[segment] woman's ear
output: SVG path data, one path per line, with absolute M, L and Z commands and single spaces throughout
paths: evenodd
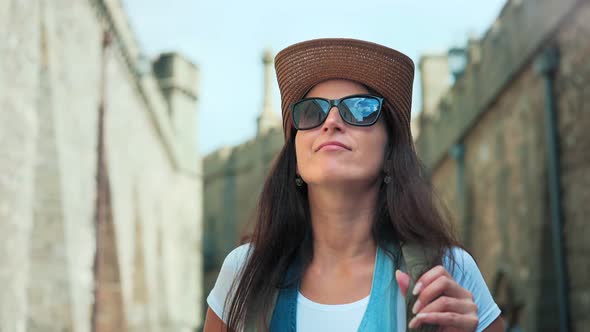
M 393 163 L 391 159 L 385 159 L 383 163 L 383 172 L 386 174 L 390 174 L 393 168 Z

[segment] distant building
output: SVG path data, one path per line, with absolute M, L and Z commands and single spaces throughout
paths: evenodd
M 263 54 L 264 74 L 264 92 L 262 109 L 257 119 L 257 133 L 255 137 L 238 146 L 222 148 L 207 155 L 203 160 L 204 174 L 204 229 L 203 238 L 204 262 L 204 281 L 203 302 L 209 293 L 214 284 L 221 266 L 226 255 L 239 244 L 240 238 L 252 230 L 253 215 L 259 194 L 273 159 L 284 144 L 281 117 L 273 108 L 271 97 L 271 83 L 274 78 L 272 67 L 273 59 L 271 52 L 267 51 Z
M 0 331 L 13 332 L 36 331 L 108 332 L 123 331 L 194 331 L 203 321 L 201 303 L 202 263 L 201 259 L 202 177 L 200 158 L 196 146 L 196 114 L 198 68 L 176 53 L 163 54 L 153 64 L 142 57 L 119 0 L 89 0 L 83 1 L 10 1 L 0 12 L 0 21 L 4 27 L 0 41 L 0 307 Z
M 481 40 L 470 40 L 465 50 L 466 60 L 465 68 L 456 68 L 444 55 L 424 56 L 420 62 L 423 88 L 423 109 L 413 126 L 419 130 L 416 142 L 419 155 L 429 169 L 435 185 L 455 216 L 459 232 L 468 249 L 475 257 L 511 328 L 527 331 L 559 331 L 561 310 L 567 310 L 570 331 L 585 331 L 590 325 L 590 174 L 590 62 L 590 5 L 587 1 L 513 0 L 507 2 L 500 15 Z M 555 124 L 557 153 L 555 159 L 551 157 L 548 129 L 550 124 Z M 555 111 L 556 121 L 547 120 L 547 109 Z M 564 245 L 555 247 L 554 233 L 563 239 Z M 549 189 L 552 174 L 556 174 L 557 186 Z M 454 85 L 447 84 L 452 70 L 456 75 Z M 560 274 L 566 277 L 564 287 L 559 287 Z M 551 161 L 557 161 L 557 172 L 552 172 Z M 562 259 L 564 271 L 560 269 L 556 256 Z M 561 247 L 564 253 L 555 252 Z

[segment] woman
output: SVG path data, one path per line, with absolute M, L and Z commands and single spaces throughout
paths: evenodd
M 414 65 L 407 56 L 381 45 L 350 39 L 318 39 L 293 45 L 280 52 L 274 60 L 281 93 L 285 144 L 268 176 L 259 201 L 257 221 L 251 243 L 238 247 L 227 256 L 215 286 L 208 298 L 209 307 L 204 331 L 270 330 L 275 331 L 399 331 L 435 325 L 444 331 L 504 331 L 499 308 L 494 302 L 474 261 L 458 244 L 438 208 L 414 150 L 410 129 L 410 112 Z M 416 251 L 426 253 L 417 262 L 426 266 L 416 270 L 408 248 L 423 248 Z M 403 297 L 416 295 L 416 302 L 406 310 Z

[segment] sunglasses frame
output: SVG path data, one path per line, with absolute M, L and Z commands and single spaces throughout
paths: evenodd
M 342 120 L 349 125 L 361 127 L 366 127 L 374 125 L 378 120 L 381 114 L 384 98 L 377 96 L 369 94 L 356 94 L 343 97 L 339 99 L 330 99 L 318 97 L 305 98 L 298 101 L 290 105 L 291 111 L 291 116 L 293 123 L 294 128 L 297 130 L 308 130 L 316 128 L 320 126 L 324 123 L 333 107 L 335 106 L 338 110 L 338 112 Z M 346 120 L 342 113 L 345 111 L 340 108 L 340 105 L 344 99 L 357 98 L 359 97 L 366 97 L 378 100 L 379 104 L 377 111 L 378 114 L 373 122 L 366 124 L 352 123 Z M 325 101 L 329 103 L 329 108 L 327 113 L 323 113 L 326 115 L 322 121 L 315 126 L 301 129 L 297 127 L 295 119 L 295 106 L 305 101 L 309 101 L 310 100 L 321 100 Z

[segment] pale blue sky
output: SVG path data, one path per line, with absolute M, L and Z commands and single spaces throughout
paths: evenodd
M 200 67 L 200 99 L 198 105 L 198 144 L 200 152 L 204 155 L 224 145 L 236 145 L 254 136 L 256 131 L 256 118 L 262 109 L 263 78 L 262 51 L 269 47 L 274 53 L 291 44 L 307 39 L 329 37 L 345 37 L 363 39 L 397 49 L 407 54 L 417 63 L 422 54 L 435 51 L 443 51 L 453 46 L 464 45 L 469 34 L 482 35 L 495 20 L 506 0 L 487 0 L 483 1 L 465 0 L 366 0 L 362 1 L 310 0 L 284 1 L 252 0 L 248 1 L 228 0 L 197 1 L 193 0 L 123 0 L 133 28 L 144 51 L 151 58 L 164 51 L 179 51 Z M 419 111 L 418 71 L 414 91 L 414 115 Z M 275 112 L 280 113 L 280 104 L 278 88 L 273 80 Z

